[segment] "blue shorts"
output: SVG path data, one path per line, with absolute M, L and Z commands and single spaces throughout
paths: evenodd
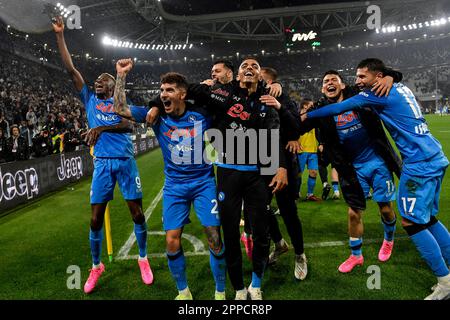
M 437 215 L 439 208 L 439 200 L 442 183 L 446 168 L 448 165 L 448 160 L 444 157 L 436 157 L 430 160 L 420 162 L 411 164 L 404 164 L 398 187 L 398 199 L 397 203 L 400 214 L 404 218 L 418 224 L 425 224 L 429 222 L 431 216 Z M 414 172 L 421 172 L 421 176 L 410 174 Z
M 163 191 L 163 227 L 165 231 L 179 229 L 190 222 L 189 215 L 192 202 L 198 218 L 204 227 L 213 226 L 220 226 L 220 221 L 218 209 L 218 204 L 216 196 L 216 184 L 214 176 L 209 176 L 204 178 L 187 181 L 175 181 L 166 179 Z
M 306 166 L 307 164 L 308 170 L 318 170 L 318 158 L 317 153 L 301 152 L 303 153 L 298 154 L 298 160 L 300 172 L 303 172 L 305 168 L 305 164 Z
M 366 199 L 372 187 L 373 190 L 373 200 L 377 202 L 388 202 L 396 200 L 396 192 L 393 177 L 382 158 L 376 157 L 369 161 L 360 164 L 356 163 L 354 164 L 359 182 L 364 192 Z
M 113 196 L 116 182 L 118 182 L 121 192 L 125 200 L 142 199 L 142 192 L 141 183 L 137 166 L 134 158 L 97 158 L 94 159 L 94 169 L 91 187 L 90 198 L 90 204 L 105 203 L 113 199 Z

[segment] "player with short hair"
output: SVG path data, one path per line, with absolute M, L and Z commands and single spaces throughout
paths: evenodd
M 388 97 L 378 97 L 368 89 L 383 77 L 386 67 L 380 59 L 370 58 L 362 61 L 357 66 L 356 83 L 362 91 L 357 95 L 342 102 L 319 109 L 303 115 L 302 119 L 311 118 L 311 119 L 334 115 L 361 108 L 369 107 L 378 115 L 391 135 L 399 150 L 403 160 L 403 165 L 398 188 L 398 208 L 402 217 L 402 225 L 412 241 L 437 278 L 438 282 L 433 293 L 426 297 L 427 300 L 441 300 L 450 298 L 450 274 L 447 264 L 450 264 L 450 235 L 446 227 L 436 218 L 439 208 L 439 197 L 443 178 L 449 162 L 442 150 L 441 144 L 430 132 L 426 121 L 422 114 L 420 107 L 410 89 L 401 83 L 394 84 Z
M 227 267 L 231 282 L 236 292 L 236 300 L 246 300 L 248 295 L 253 299 L 262 300 L 261 285 L 264 271 L 267 264 L 269 253 L 269 241 L 268 218 L 266 213 L 267 187 L 265 182 L 261 175 L 261 158 L 256 165 L 250 162 L 249 147 L 245 151 L 245 161 L 240 163 L 236 161 L 236 150 L 228 150 L 227 143 L 228 137 L 227 133 L 231 132 L 239 136 L 246 136 L 249 129 L 255 130 L 266 129 L 269 134 L 275 129 L 279 128 L 280 118 L 288 118 L 290 113 L 272 96 L 266 94 L 266 89 L 260 79 L 261 66 L 255 58 L 249 57 L 244 59 L 239 67 L 238 76 L 239 80 L 211 88 L 207 84 L 191 85 L 188 92 L 190 97 L 203 103 L 216 117 L 216 126 L 222 134 L 224 142 L 222 148 L 213 144 L 221 158 L 217 165 L 217 175 L 219 198 L 219 208 L 226 248 Z M 239 225 L 243 200 L 248 209 L 253 241 L 252 263 L 253 267 L 252 281 L 247 290 L 244 284 L 243 279 L 242 260 Z M 279 166 L 270 184 L 273 192 L 277 192 L 286 186 L 287 179 L 285 165 L 282 150 L 279 150 L 280 161 Z
M 176 283 L 179 293 L 175 300 L 192 300 L 192 295 L 188 286 L 186 275 L 186 263 L 181 241 L 184 226 L 190 222 L 189 217 L 190 208 L 192 203 L 207 236 L 210 253 L 210 266 L 216 283 L 215 300 L 225 300 L 225 281 L 226 277 L 225 248 L 220 237 L 220 223 L 216 193 L 216 186 L 213 167 L 202 159 L 201 163 L 195 163 L 197 154 L 203 155 L 205 144 L 203 137 L 206 130 L 210 128 L 211 119 L 209 115 L 203 108 L 199 108 L 189 102 L 185 101 L 188 85 L 185 77 L 177 73 L 168 73 L 161 76 L 161 90 L 159 98 L 149 104 L 151 105 L 163 103 L 165 113 L 159 117 L 153 128 L 163 153 L 165 179 L 163 197 L 163 226 L 166 233 L 166 246 L 169 269 Z M 116 62 L 117 82 L 115 92 L 114 108 L 117 113 L 138 122 L 146 122 L 146 118 L 149 108 L 143 107 L 127 106 L 125 94 L 125 77 L 132 67 L 132 59 L 123 59 Z M 199 153 L 195 146 L 200 146 L 203 151 Z
M 137 166 L 134 157 L 133 148 L 130 135 L 126 133 L 105 132 L 99 137 L 94 149 L 94 170 L 91 187 L 90 198 L 92 212 L 89 235 L 93 265 L 84 287 L 85 293 L 92 293 L 105 267 L 101 261 L 101 250 L 103 235 L 103 224 L 105 211 L 108 201 L 112 200 L 115 186 L 117 182 L 130 210 L 131 215 L 134 222 L 134 231 L 139 249 L 139 257 L 138 262 L 143 282 L 148 285 L 153 284 L 153 276 L 147 256 L 147 227 L 142 208 L 142 194 L 141 183 Z M 110 126 L 120 124 L 122 119 L 114 112 L 113 99 L 115 80 L 113 76 L 107 73 L 102 73 L 95 81 L 95 92 L 89 90 L 81 74 L 74 66 L 64 38 L 64 24 L 61 17 L 57 17 L 53 22 L 53 26 L 62 60 L 67 70 L 72 77 L 75 86 L 86 109 L 89 127 L 94 128 L 101 126 Z

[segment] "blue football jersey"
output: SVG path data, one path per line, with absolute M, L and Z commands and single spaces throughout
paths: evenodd
M 417 162 L 429 159 L 442 152 L 442 148 L 438 140 L 433 137 L 428 128 L 427 123 L 423 116 L 419 105 L 410 89 L 401 83 L 395 83 L 392 88 L 388 97 L 378 97 L 369 90 L 362 91 L 357 95 L 337 104 L 332 104 L 308 113 L 309 118 L 329 116 L 338 114 L 361 107 L 371 107 L 379 116 L 395 142 L 405 164 Z
M 344 148 L 354 163 L 364 163 L 377 156 L 375 152 L 373 141 L 370 138 L 367 131 L 363 126 L 356 112 L 352 111 L 348 111 L 334 117 L 336 124 L 337 131 L 339 139 Z
M 85 83 L 80 94 L 81 100 L 85 106 L 89 128 L 95 128 L 101 126 L 109 126 L 119 124 L 121 121 L 121 117 L 114 112 L 113 103 L 113 98 L 105 100 L 99 99 L 93 91 L 89 90 L 88 86 Z M 94 156 L 97 157 L 114 158 L 123 157 L 127 158 L 134 157 L 132 141 L 129 133 L 115 133 L 103 132 L 100 136 L 94 148 Z
M 206 163 L 203 156 L 205 147 L 205 143 L 203 138 L 206 130 L 210 128 L 211 124 L 211 118 L 203 112 L 198 111 L 194 108 L 186 111 L 181 117 L 174 117 L 167 115 L 160 116 L 157 123 L 152 127 L 160 145 L 163 154 L 164 164 L 164 171 L 166 178 L 178 180 L 189 180 L 213 175 L 212 163 Z M 149 108 L 132 106 L 130 108 L 133 118 L 138 122 L 146 122 L 145 118 Z

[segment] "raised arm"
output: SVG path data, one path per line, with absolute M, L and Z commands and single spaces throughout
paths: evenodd
M 113 105 L 114 107 L 114 111 L 121 116 L 129 119 L 134 120 L 130 109 L 128 105 L 126 100 L 125 87 L 125 83 L 127 73 L 131 70 L 132 66 L 132 59 L 122 59 L 116 62 L 116 68 L 117 74 L 114 95 L 114 101 Z
M 78 92 L 81 92 L 83 87 L 85 83 L 83 78 L 79 71 L 74 67 L 69 51 L 68 51 L 64 37 L 64 23 L 61 16 L 57 16 L 55 21 L 52 21 L 53 29 L 56 35 L 57 43 L 60 54 L 64 65 L 67 71 L 71 74 L 75 87 Z
M 319 118 L 329 116 L 338 115 L 350 110 L 354 110 L 354 109 L 368 105 L 375 104 L 375 99 L 368 99 L 369 94 L 365 92 L 361 92 L 361 93 L 357 95 L 338 103 L 331 104 L 316 110 L 309 112 L 304 113 L 300 116 L 303 122 L 305 119 L 314 118 Z M 379 98 L 380 100 L 383 98 Z

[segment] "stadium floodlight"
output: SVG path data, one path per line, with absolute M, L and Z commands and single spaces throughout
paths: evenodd
M 382 29 L 382 33 L 386 33 L 386 28 L 384 26 Z
M 120 47 L 122 47 L 122 43 L 124 42 L 120 41 L 118 43 L 119 48 Z
M 446 22 L 445 18 L 441 18 L 440 20 L 441 24 L 446 24 Z
M 425 24 L 425 26 L 429 27 L 430 25 L 428 21 L 426 21 Z
M 134 48 L 136 49 L 139 45 L 140 44 L 136 43 Z
M 86 53 L 85 56 L 87 58 L 89 58 L 90 54 L 89 56 L 89 53 Z
M 378 28 L 376 28 L 376 33 L 379 34 L 379 32 L 380 32 Z
M 170 46 L 170 50 L 173 50 L 173 45 L 171 44 Z
M 111 45 L 111 40 L 108 36 L 104 36 L 102 39 L 102 44 L 105 45 Z
M 193 44 L 191 43 L 189 47 L 189 49 L 192 49 L 193 48 Z
M 186 63 L 187 61 L 187 57 L 185 55 L 184 60 Z
M 187 48 L 185 47 L 188 45 L 184 44 L 182 48 L 183 50 Z
M 153 51 L 155 49 L 156 45 L 154 43 L 151 48 Z
M 159 58 L 159 62 L 161 63 L 162 62 L 162 58 L 160 56 Z
M 62 6 L 60 5 L 62 4 L 58 2 L 56 5 L 58 7 Z

